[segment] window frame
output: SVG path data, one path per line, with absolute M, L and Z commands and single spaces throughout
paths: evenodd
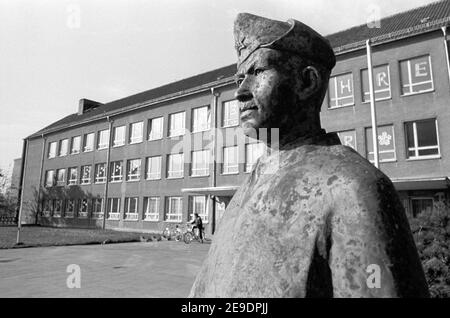
M 126 175 L 126 181 L 129 182 L 133 182 L 140 181 L 141 177 L 142 161 L 140 158 L 136 158 L 134 159 L 129 159 L 127 160 Z M 132 162 L 139 162 L 138 171 L 138 173 L 136 174 L 131 174 L 131 166 Z
M 146 180 L 161 180 L 162 176 L 162 156 L 160 155 L 156 156 L 151 156 L 146 158 Z M 158 158 L 159 158 L 159 172 L 157 177 L 151 177 L 149 176 L 153 173 L 149 172 L 151 165 L 150 166 L 151 160 L 151 159 Z
M 239 174 L 239 149 L 238 145 L 235 145 L 231 146 L 227 146 L 223 147 L 222 154 L 223 158 L 222 167 L 222 174 L 225 175 L 232 175 Z M 237 160 L 236 164 L 234 164 L 231 166 L 236 168 L 236 171 L 229 171 L 230 169 L 230 165 L 226 163 L 228 157 L 228 153 L 227 156 L 225 155 L 226 151 L 225 150 L 231 148 L 236 148 L 236 154 Z
M 399 84 L 400 91 L 400 95 L 401 97 L 405 97 L 420 94 L 432 92 L 435 90 L 434 82 L 434 78 L 432 68 L 431 55 L 429 54 L 424 54 L 418 56 L 412 57 L 398 61 L 399 65 L 400 77 L 400 86 Z M 420 82 L 412 84 L 411 65 L 411 60 L 417 59 L 428 56 L 428 60 L 430 71 L 430 78 L 432 78 L 428 81 Z M 407 93 L 403 93 L 404 87 L 409 85 L 411 92 L 413 87 L 418 85 L 422 85 L 429 82 L 431 82 L 431 88 L 417 92 Z M 404 86 L 403 81 L 401 67 L 401 63 L 406 61 L 407 62 L 408 68 L 407 72 L 408 74 L 408 78 L 409 84 Z
M 164 215 L 164 220 L 165 222 L 178 223 L 182 222 L 183 208 L 183 197 L 181 196 L 167 196 L 166 199 L 166 207 Z M 179 210 L 181 211 L 175 211 L 178 213 L 170 213 L 172 209 L 172 203 L 171 199 L 176 199 L 179 203 Z M 174 215 L 178 217 L 175 219 L 169 219 L 170 215 L 171 216 Z
M 82 136 L 80 135 L 76 136 L 71 137 L 70 148 L 70 154 L 73 155 L 80 154 L 81 152 L 82 140 Z M 74 148 L 74 140 L 75 140 L 78 139 L 78 149 Z
M 123 181 L 124 170 L 123 167 L 124 165 L 122 160 L 117 160 L 119 161 L 112 161 L 110 162 L 110 166 L 108 178 L 109 178 L 109 182 L 114 183 L 124 182 Z M 115 165 L 116 163 L 120 163 L 120 175 L 115 175 L 116 166 Z
M 212 121 L 211 114 L 211 109 L 210 105 L 204 105 L 206 106 L 201 106 L 193 108 L 192 107 L 191 114 L 191 120 L 192 124 L 191 129 L 191 133 L 196 133 L 208 131 L 211 129 L 211 119 Z M 204 127 L 198 124 L 198 111 L 206 108 L 207 115 L 206 120 L 206 124 Z
M 104 163 L 99 163 L 95 164 L 94 171 L 94 184 L 101 184 L 106 183 L 106 181 L 108 177 L 108 170 L 106 166 L 106 162 L 102 162 Z M 104 171 L 104 175 L 103 177 L 99 177 L 98 175 L 99 169 L 97 169 L 101 166 L 103 166 Z
M 175 153 L 173 154 L 168 154 L 167 157 L 167 179 L 180 179 L 184 178 L 184 153 Z M 171 158 L 174 156 L 181 156 L 181 170 L 171 170 Z M 179 173 L 180 174 L 172 175 L 175 173 Z
M 409 121 L 405 121 L 404 124 L 405 140 L 405 144 L 406 160 L 409 161 L 423 160 L 432 159 L 440 159 L 441 157 L 440 143 L 438 123 L 437 118 L 433 118 L 429 119 L 425 119 Z M 417 128 L 416 124 L 419 122 L 423 122 L 425 121 L 434 121 L 435 125 L 435 128 L 437 144 L 436 146 L 432 146 L 418 147 L 418 139 Z M 408 137 L 407 124 L 412 122 L 413 126 L 413 133 L 414 147 L 408 147 Z M 431 149 L 437 149 L 438 153 L 434 155 L 428 155 L 422 156 L 418 155 L 420 150 L 428 150 Z M 414 151 L 416 156 L 409 156 L 409 151 Z
M 96 143 L 97 149 L 98 150 L 102 150 L 107 149 L 109 148 L 110 138 L 110 130 L 108 129 L 104 129 L 99 131 L 98 130 L 97 141 L 97 145 Z M 103 139 L 103 143 L 102 141 L 102 136 L 104 132 L 107 135 L 103 137 L 106 138 L 106 143 Z
M 129 124 L 129 136 L 128 140 L 129 144 L 137 144 L 143 142 L 144 126 L 144 122 L 142 121 L 137 121 L 139 122 L 134 122 Z M 134 126 L 135 128 L 137 124 L 141 126 L 140 131 L 140 135 L 136 136 L 134 136 L 135 132 Z
M 353 101 L 351 103 L 343 104 L 344 105 L 331 106 L 331 105 L 330 84 L 329 86 L 327 94 L 328 100 L 328 109 L 337 109 L 345 107 L 354 106 L 355 106 L 355 95 L 354 78 L 353 73 L 354 72 L 350 71 L 331 76 L 329 80 L 329 84 L 333 79 L 336 79 L 339 77 L 351 74 L 352 95 L 352 97 Z M 338 88 L 337 85 L 337 81 L 335 80 L 335 84 L 333 90 L 336 96 L 335 100 L 340 101 L 338 100 L 348 98 L 351 96 L 341 97 L 342 98 L 337 97 L 337 92 Z
M 120 213 L 121 203 L 121 198 L 119 197 L 109 197 L 107 203 L 107 212 L 108 220 L 120 220 L 120 216 L 121 212 Z M 113 203 L 117 203 L 117 211 L 113 211 L 113 207 L 116 205 Z
M 192 151 L 191 154 L 191 167 L 190 176 L 193 177 L 206 177 L 210 175 L 210 163 L 211 151 L 208 149 L 202 149 L 200 150 Z M 199 152 L 207 154 L 203 158 L 205 163 L 205 167 L 203 168 L 194 168 L 195 164 L 194 162 L 194 158 L 196 158 L 195 153 L 201 153 Z M 195 173 L 193 172 L 195 171 L 201 171 L 205 172 L 203 174 Z
M 377 91 L 378 92 L 383 92 L 388 90 L 384 89 L 386 90 L 375 90 L 375 86 L 374 88 L 375 102 L 380 101 L 391 100 L 392 98 L 392 91 L 390 67 L 389 63 L 385 64 L 383 64 L 375 66 L 372 68 L 375 69 L 381 67 L 387 66 L 388 77 L 389 83 L 389 90 L 388 88 L 389 93 L 389 97 L 380 98 L 376 98 Z M 370 99 L 370 89 L 369 92 L 367 92 L 369 96 L 367 101 L 365 101 L 365 96 L 366 92 L 364 92 L 364 85 L 363 80 L 364 82 L 363 71 L 365 71 L 365 69 L 368 73 L 368 68 L 362 68 L 360 74 L 361 72 L 361 90 L 362 104 L 368 104 L 371 102 Z M 369 80 L 368 76 L 367 75 L 367 80 Z
M 92 219 L 103 219 L 104 215 L 104 198 L 93 198 L 92 201 Z M 99 211 L 96 209 L 99 205 L 100 207 L 100 211 Z
M 171 138 L 175 137 L 184 136 L 185 135 L 186 123 L 186 111 L 180 111 L 178 112 L 177 112 L 169 114 L 168 125 L 168 137 Z M 172 127 L 173 117 L 180 114 L 182 114 L 183 119 L 182 121 L 183 125 L 182 128 L 174 129 L 176 128 L 172 129 Z
M 87 185 L 91 184 L 92 178 L 92 165 L 84 165 L 80 167 L 80 185 Z M 89 178 L 84 177 L 85 168 L 89 167 Z
M 112 145 L 113 143 L 113 148 L 124 146 L 126 142 L 126 125 L 119 125 L 121 126 L 117 126 L 113 127 L 113 140 Z M 123 130 L 123 137 L 121 140 L 117 140 L 117 131 L 120 130 L 118 129 Z
M 245 146 L 245 160 L 244 173 L 250 173 L 260 157 L 263 156 L 265 151 L 267 151 L 267 150 L 264 143 L 262 142 L 255 142 L 253 143 L 246 143 Z M 254 161 L 251 165 L 248 163 L 248 155 L 247 157 L 248 151 L 248 147 L 251 147 L 250 146 L 255 147 L 253 146 L 261 147 L 261 153 Z
M 380 128 L 385 127 L 392 127 L 392 134 L 393 150 L 385 151 L 387 150 L 381 151 L 379 149 L 379 163 L 383 163 L 396 162 L 397 160 L 397 148 L 395 140 L 395 126 L 392 124 L 385 124 L 377 126 L 377 135 L 378 133 Z M 369 153 L 369 148 L 367 140 L 369 139 L 372 140 L 372 134 L 371 132 L 369 137 L 368 131 L 372 129 L 372 127 L 365 127 L 366 149 L 366 159 L 370 162 L 374 164 L 375 160 L 370 160 L 368 155 L 372 154 L 374 157 L 374 149 L 370 152 Z M 392 159 L 381 159 L 380 153 L 394 153 L 394 158 Z M 378 139 L 379 135 L 377 137 L 377 142 L 379 143 Z M 374 148 L 373 146 L 371 147 Z
M 154 222 L 159 222 L 160 214 L 160 204 L 161 200 L 160 197 L 156 196 L 147 196 L 149 197 L 144 197 L 144 206 L 143 217 L 143 221 Z M 149 211 L 150 204 L 149 204 L 151 200 L 155 200 L 156 211 L 152 212 Z
M 232 100 L 224 101 L 222 104 L 222 128 L 234 127 L 239 126 L 240 122 L 240 115 L 239 117 L 240 112 L 239 101 L 236 99 L 230 99 Z M 233 102 L 236 102 L 237 109 L 236 113 L 237 113 L 236 117 L 238 118 L 236 119 L 237 123 L 235 124 L 229 122 L 233 120 L 229 118 L 231 117 L 230 116 L 226 116 L 226 106 L 224 105 L 228 105 Z
M 92 133 L 88 133 L 84 134 L 83 141 L 82 153 L 86 153 L 94 151 L 95 145 L 95 132 L 90 132 Z M 92 139 L 90 147 L 88 147 L 88 137 L 91 136 L 92 136 L 91 141 Z
M 54 142 L 49 142 L 47 157 L 48 159 L 52 159 L 57 157 L 58 153 L 58 141 L 52 141 Z M 54 144 L 54 152 L 52 152 L 52 147 Z
M 201 198 L 204 199 L 204 209 L 203 213 L 199 213 L 197 212 L 202 219 L 202 222 L 205 224 L 209 223 L 208 199 L 208 195 L 192 195 L 190 196 L 189 197 L 189 222 L 191 222 L 194 220 L 195 206 L 195 199 Z
M 160 140 L 163 139 L 164 129 L 164 117 L 162 116 L 158 116 L 160 117 L 155 117 L 148 120 L 148 129 L 147 137 L 148 141 Z M 161 124 L 160 129 L 158 132 L 158 134 L 155 138 L 152 134 L 153 130 L 152 131 L 153 125 L 153 121 L 155 120 L 161 120 Z
M 124 220 L 127 221 L 138 221 L 139 219 L 139 197 L 135 196 L 131 197 L 125 197 L 124 206 Z M 130 212 L 131 205 L 131 201 L 134 200 L 135 202 L 135 210 L 134 212 Z
M 63 138 L 65 139 L 61 139 L 58 144 L 58 152 L 57 156 L 59 157 L 63 157 L 68 155 L 69 151 L 69 139 L 67 138 Z M 64 143 L 65 145 L 65 153 L 62 153 L 63 145 Z

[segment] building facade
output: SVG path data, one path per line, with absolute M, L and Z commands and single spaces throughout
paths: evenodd
M 226 67 L 202 74 L 106 104 L 81 99 L 78 111 L 24 139 L 24 159 L 21 189 L 22 223 L 33 223 L 37 217 L 38 223 L 56 226 L 101 227 L 151 232 L 159 232 L 169 225 L 187 223 L 195 211 L 202 216 L 208 233 L 214 233 L 227 204 L 238 187 L 248 175 L 265 147 L 253 139 L 244 137 L 239 127 L 239 104 L 234 98 L 236 65 Z M 377 137 L 379 149 L 380 169 L 390 177 L 397 189 L 408 213 L 415 215 L 449 198 L 450 150 L 450 73 L 446 31 L 450 18 L 450 1 L 442 1 L 380 20 L 380 28 L 357 27 L 328 36 L 337 56 L 337 64 L 331 75 L 328 92 L 321 110 L 322 126 L 329 132 L 337 132 L 343 144 L 352 147 L 369 160 L 374 160 L 365 39 L 371 39 L 373 50 L 374 82 L 377 116 Z

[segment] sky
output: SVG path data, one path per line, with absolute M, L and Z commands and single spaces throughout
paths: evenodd
M 238 12 L 247 12 L 282 21 L 293 18 L 305 23 L 324 35 L 329 34 L 371 21 L 375 15 L 386 16 L 436 1 L 429 0 L 187 0 L 0 0 L 0 168 L 12 171 L 13 159 L 21 157 L 23 138 L 68 115 L 77 112 L 79 99 L 86 98 L 105 103 L 191 76 L 235 63 L 233 21 Z

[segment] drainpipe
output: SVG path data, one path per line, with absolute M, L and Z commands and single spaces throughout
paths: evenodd
M 449 79 L 449 85 L 450 83 L 450 61 L 448 45 L 447 36 L 447 26 L 445 26 L 441 28 L 443 32 L 444 38 L 445 55 L 446 57 L 447 70 Z
M 217 153 L 216 149 L 217 145 L 217 137 L 218 115 L 217 117 L 218 100 L 220 93 L 216 91 L 214 87 L 212 87 L 211 92 L 213 99 L 213 107 L 212 126 L 213 124 L 212 131 L 212 153 L 213 169 L 211 181 L 211 187 L 216 187 L 217 181 Z M 214 234 L 216 226 L 215 222 L 216 212 L 216 206 L 215 201 L 210 194 L 209 198 L 214 200 L 209 200 L 212 205 L 212 215 L 211 230 L 211 234 Z
M 107 152 L 106 167 L 106 177 L 104 191 L 103 213 L 103 217 L 102 228 L 104 231 L 106 227 L 107 207 L 108 192 L 109 182 L 109 176 L 110 158 L 110 154 L 111 150 L 112 142 L 113 131 L 112 130 L 113 120 L 110 119 L 110 116 L 105 117 L 109 123 L 109 139 Z
M 21 221 L 22 217 L 23 203 L 23 191 L 24 185 L 23 187 L 26 171 L 26 165 L 28 149 L 28 140 L 24 138 L 23 143 L 22 159 L 21 168 L 21 174 L 19 186 L 18 197 L 18 206 L 17 217 L 16 215 L 18 226 L 17 231 L 16 244 L 19 244 L 20 240 Z
M 38 203 L 35 219 L 35 224 L 38 224 L 38 215 L 40 214 L 41 210 L 41 203 L 40 201 L 41 195 L 42 175 L 44 162 L 45 154 L 46 136 L 45 138 L 43 133 L 41 136 L 42 140 L 42 152 L 40 169 L 39 176 L 38 199 L 37 197 Z

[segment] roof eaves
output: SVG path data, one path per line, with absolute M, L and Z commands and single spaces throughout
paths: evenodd
M 72 128 L 103 119 L 108 117 L 115 116 L 136 110 L 145 107 L 151 106 L 168 101 L 203 92 L 212 88 L 217 88 L 229 85 L 234 83 L 235 76 L 223 78 L 216 81 L 207 83 L 196 87 L 170 94 L 159 97 L 158 98 L 139 103 L 134 104 L 90 117 L 83 120 L 60 125 L 49 129 L 44 129 L 33 134 L 24 139 L 30 139 L 43 136 L 43 135 L 56 132 L 63 129 Z
M 446 17 L 441 19 L 436 20 L 415 26 L 374 37 L 370 38 L 372 45 L 378 45 L 422 34 L 434 31 L 440 28 L 448 25 L 450 21 L 450 17 Z M 347 44 L 334 48 L 335 55 L 340 55 L 365 48 L 366 40 L 355 42 Z

